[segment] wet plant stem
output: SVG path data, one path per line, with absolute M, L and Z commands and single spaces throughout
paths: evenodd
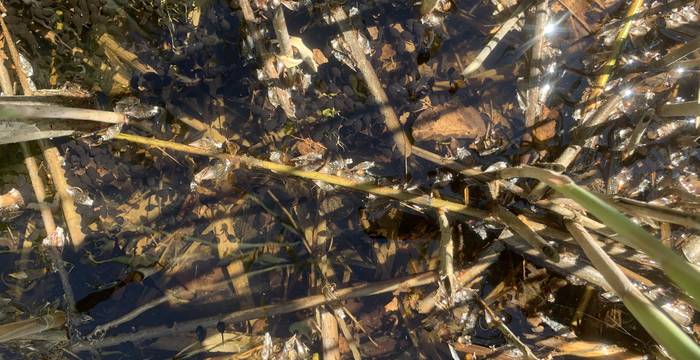
M 487 320 L 487 322 L 492 322 L 504 336 L 508 342 L 523 352 L 525 358 L 529 360 L 538 360 L 539 358 L 535 356 L 531 349 L 526 345 L 512 332 L 492 309 L 478 296 L 476 296 L 477 301 L 486 313 L 490 321 Z
M 537 250 L 549 259 L 555 262 L 559 261 L 558 251 L 525 223 L 519 219 L 516 215 L 511 212 L 506 208 L 500 205 L 496 205 L 494 209 L 495 213 L 499 220 L 505 224 L 518 235 L 529 243 L 533 248 Z
M 427 195 L 415 194 L 392 188 L 376 185 L 372 183 L 359 183 L 348 178 L 312 171 L 304 170 L 291 166 L 258 159 L 243 155 L 229 155 L 182 144 L 122 133 L 117 135 L 114 139 L 119 139 L 193 154 L 236 161 L 243 165 L 253 168 L 269 170 L 279 173 L 324 182 L 329 184 L 359 191 L 427 207 L 439 209 L 468 216 L 489 220 L 494 220 L 488 211 L 472 208 L 460 203 L 434 198 Z
M 61 163 L 61 158 L 58 149 L 47 140 L 38 141 L 45 158 L 50 175 L 60 199 L 65 220 L 72 243 L 75 248 L 79 248 L 83 243 L 85 236 L 81 228 L 81 217 L 77 212 L 73 198 L 68 191 L 69 187 Z M 7 47 L 17 76 L 20 80 L 20 82 L 24 95 L 33 96 L 33 91 L 29 83 L 28 78 L 21 65 L 19 54 L 14 44 L 13 38 L 5 22 L 4 18 L 0 17 L 0 25 L 5 39 L 4 43 Z M 72 298 L 72 291 L 69 289 L 64 289 L 68 295 Z M 64 280 L 64 285 L 68 285 L 67 276 Z M 7 94 L 14 95 L 14 91 Z
M 533 36 L 534 44 L 531 51 L 529 78 L 528 80 L 529 84 L 527 94 L 527 107 L 525 113 L 525 128 L 529 130 L 522 136 L 522 143 L 527 144 L 531 143 L 534 138 L 533 134 L 537 120 L 541 113 L 542 105 L 540 101 L 540 86 L 542 62 L 545 39 L 544 33 L 548 18 L 548 0 L 544 0 L 535 7 L 535 24 Z M 527 153 L 520 157 L 520 164 L 525 164 L 529 162 L 530 154 Z
M 500 170 L 494 175 L 500 178 L 525 177 L 533 178 L 543 181 L 585 207 L 594 215 L 603 220 L 608 227 L 595 230 L 604 232 L 615 231 L 628 243 L 634 247 L 640 249 L 656 260 L 672 279 L 694 298 L 700 297 L 700 287 L 695 287 L 700 274 L 684 260 L 660 243 L 656 239 L 598 197 L 577 186 L 566 176 L 547 170 L 530 167 L 521 167 Z M 234 161 L 252 168 L 270 170 L 279 173 L 308 179 L 321 181 L 334 185 L 379 196 L 387 197 L 406 202 L 478 218 L 488 221 L 497 221 L 488 211 L 471 208 L 462 204 L 412 193 L 368 183 L 359 183 L 347 178 L 311 171 L 302 170 L 291 166 L 257 159 L 241 155 L 236 156 L 172 142 L 122 133 L 114 137 L 117 139 L 199 155 Z M 546 235 L 562 240 L 561 235 L 549 231 Z M 588 203 L 594 203 L 594 207 L 589 208 Z M 588 227 L 593 225 L 584 222 Z
M 269 80 L 279 82 L 279 74 L 275 66 L 274 57 L 266 48 L 261 34 L 256 25 L 257 23 L 251 4 L 250 0 L 239 0 L 239 5 L 250 36 L 253 38 L 254 45 L 258 54 L 262 61 L 263 67 L 262 69 L 265 75 Z M 269 89 L 277 99 L 279 105 L 288 117 L 292 119 L 296 117 L 294 107 L 291 101 L 290 94 L 283 89 L 279 87 L 279 84 L 272 84 Z
M 596 78 L 590 94 L 587 100 L 588 102 L 583 111 L 584 118 L 588 114 L 595 110 L 597 106 L 597 99 L 602 95 L 614 69 L 616 66 L 624 45 L 628 37 L 634 17 L 639 11 L 644 3 L 644 0 L 633 0 L 629 6 L 625 16 L 624 23 L 616 36 L 611 55 L 603 66 L 601 75 Z M 559 157 L 555 162 L 568 167 L 575 159 L 580 151 L 580 148 L 572 152 L 568 149 L 561 154 L 567 154 L 567 158 Z M 539 200 L 546 193 L 546 187 L 542 184 L 538 184 L 532 191 L 528 198 L 531 201 Z M 587 136 L 575 136 L 579 139 L 587 139 Z M 612 103 L 611 99 L 608 104 Z
M 406 158 L 411 155 L 411 143 L 404 131 L 398 117 L 393 109 L 374 69 L 364 53 L 364 49 L 358 40 L 358 32 L 351 26 L 350 21 L 344 9 L 340 6 L 331 7 L 330 13 L 341 30 L 343 38 L 350 48 L 352 58 L 355 60 L 357 68 L 365 81 L 374 101 L 379 106 L 380 111 L 384 118 L 386 127 L 392 135 L 398 151 Z
M 608 226 L 635 247 L 643 251 L 658 263 L 666 274 L 691 297 L 691 301 L 696 309 L 700 308 L 700 269 L 692 265 L 680 256 L 664 245 L 657 239 L 606 202 L 588 191 L 577 185 L 569 177 L 548 170 L 531 167 L 519 167 L 499 170 L 500 175 L 506 178 L 520 177 L 533 178 L 545 183 L 556 191 L 572 199 L 596 217 L 600 219 Z
M 30 179 L 35 196 L 40 207 L 40 212 L 47 237 L 56 233 L 57 228 L 51 208 L 46 202 L 46 189 L 44 182 L 39 173 L 39 167 L 37 159 L 31 152 L 29 144 L 21 141 L 20 145 L 24 158 L 24 162 Z M 67 272 L 64 267 L 59 249 L 55 248 L 51 246 L 47 246 L 47 251 L 53 267 L 58 273 L 64 292 L 68 310 L 65 316 L 61 316 L 64 322 L 71 312 L 75 307 L 75 303 L 74 296 Z M 10 75 L 4 63 L 0 62 L 0 87 L 5 94 L 10 95 L 14 95 L 14 90 L 10 82 Z M 10 45 L 12 41 L 10 34 L 2 17 L 0 17 L 0 22 L 8 49 L 13 54 L 17 55 L 14 45 Z M 0 48 L 0 54 L 4 56 L 4 48 Z M 16 73 L 24 75 L 20 68 Z M 16 69 L 19 64 L 15 64 Z
M 276 35 L 278 43 L 279 41 L 280 55 L 288 57 L 292 57 L 293 55 L 292 47 L 290 42 L 290 38 L 286 23 L 284 12 L 284 6 L 280 4 L 275 11 L 273 21 L 273 25 Z
M 0 325 L 0 343 L 4 343 L 12 340 L 25 338 L 51 329 L 63 326 L 66 322 L 66 314 L 60 311 L 56 311 L 56 312 L 38 317 L 18 321 Z
M 480 252 L 476 258 L 477 260 L 469 266 L 466 270 L 455 273 L 455 292 L 463 290 L 485 273 L 498 259 L 501 253 L 505 248 L 502 242 L 498 241 L 494 241 L 485 249 Z M 437 289 L 424 297 L 419 303 L 417 309 L 420 314 L 429 314 L 434 310 L 438 294 Z
M 111 124 L 127 123 L 127 117 L 123 114 L 109 111 L 105 111 L 59 106 L 46 103 L 42 103 L 22 101 L 10 101 L 0 100 L 0 119 L 36 118 L 55 119 L 63 119 L 84 120 L 93 121 Z
M 627 278 L 613 261 L 581 225 L 573 222 L 567 221 L 565 225 L 597 270 L 601 272 L 616 294 L 621 298 L 628 309 L 656 341 L 660 344 L 676 359 L 700 359 L 700 347 L 677 325 L 660 310 L 649 301 Z
M 523 12 L 528 8 L 525 6 L 519 6 L 509 19 L 504 22 L 490 40 L 471 62 L 464 68 L 461 74 L 465 78 L 477 71 L 488 57 L 499 44 L 504 37 L 508 34 L 523 17 Z
M 457 283 L 454 271 L 454 243 L 452 235 L 452 228 L 444 211 L 438 210 L 438 221 L 440 229 L 440 241 L 441 275 L 446 278 L 447 288 L 449 291 L 450 299 L 454 299 L 457 289 Z
M 403 291 L 409 288 L 431 284 L 439 280 L 439 275 L 435 272 L 425 272 L 419 274 L 372 283 L 363 284 L 347 288 L 335 290 L 332 299 L 325 294 L 312 295 L 278 304 L 267 305 L 220 315 L 177 323 L 171 326 L 166 325 L 149 328 L 137 332 L 122 334 L 108 338 L 98 343 L 82 343 L 73 345 L 72 350 L 78 351 L 101 348 L 117 345 L 124 342 L 137 341 L 194 331 L 198 327 L 214 327 L 218 322 L 236 323 L 254 319 L 274 316 L 311 308 L 336 301 L 369 296 L 390 292 Z

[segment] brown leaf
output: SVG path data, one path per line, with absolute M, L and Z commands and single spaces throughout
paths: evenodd
M 405 125 L 410 115 L 410 113 L 409 112 L 405 112 L 400 115 L 399 120 L 402 125 Z
M 382 46 L 381 50 L 380 59 L 383 61 L 390 61 L 395 55 L 396 57 L 396 52 L 391 45 L 387 43 Z
M 539 121 L 535 126 L 533 130 L 533 137 L 536 142 L 541 143 L 545 143 L 552 139 L 556 136 L 557 124 L 557 119 L 559 115 L 558 111 L 554 109 L 550 109 L 545 106 L 543 109 L 543 120 Z
M 379 31 L 377 27 L 375 26 L 371 26 L 367 28 L 367 30 L 372 40 L 377 40 L 379 35 Z
M 398 311 L 398 306 L 399 304 L 398 299 L 397 297 L 393 297 L 391 301 L 384 306 L 385 313 Z
M 448 102 L 448 103 L 436 106 L 422 112 L 418 117 L 413 126 L 413 136 L 417 141 L 428 140 L 446 140 L 452 138 L 473 138 L 483 135 L 486 130 L 486 124 L 479 111 L 472 107 L 463 106 L 458 102 Z
M 252 327 L 252 334 L 264 334 L 269 328 L 267 319 L 262 318 L 254 321 Z
M 312 140 L 313 139 L 305 138 L 300 140 L 295 144 L 296 150 L 303 156 L 312 153 L 317 153 L 322 155 L 326 152 L 326 147 L 319 143 Z
M 320 49 L 315 48 L 311 51 L 313 51 L 313 59 L 316 64 L 321 65 L 327 63 L 328 63 L 328 59 Z
M 539 341 L 537 345 L 556 349 L 556 356 L 566 355 L 570 355 L 581 358 L 595 358 L 618 359 L 642 359 L 641 355 L 632 351 L 617 345 L 603 342 L 576 340 L 568 339 L 556 336 Z

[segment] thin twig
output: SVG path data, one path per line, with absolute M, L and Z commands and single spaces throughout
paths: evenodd
M 132 320 L 149 310 L 161 304 L 168 302 L 189 302 L 189 300 L 182 300 L 181 297 L 200 291 L 207 291 L 209 295 L 216 294 L 227 290 L 226 284 L 229 283 L 229 279 L 212 284 L 203 286 L 198 283 L 189 288 L 181 287 L 174 290 L 168 290 L 165 295 L 155 299 L 132 310 L 118 318 L 96 327 L 91 334 L 86 337 L 88 339 L 96 338 L 105 333 L 109 330 Z M 291 267 L 283 264 L 248 272 L 244 275 L 249 277 L 261 274 L 266 272 Z
M 10 57 L 15 68 L 15 71 L 19 80 L 25 95 L 32 95 L 27 93 L 31 88 L 29 80 L 25 73 L 22 70 L 19 54 L 15 46 L 13 38 L 5 21 L 5 13 L 0 14 L 0 26 L 2 27 L 2 31 L 5 38 L 4 44 L 6 44 Z M 7 94 L 14 94 L 14 92 L 6 93 Z

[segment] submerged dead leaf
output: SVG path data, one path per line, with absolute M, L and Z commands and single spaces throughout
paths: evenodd
M 280 55 L 276 55 L 277 59 L 283 64 L 285 68 L 293 68 L 299 65 L 304 61 L 300 59 L 296 59 L 288 56 Z
M 578 340 L 572 340 L 561 337 L 552 337 L 538 342 L 539 346 L 554 348 L 557 356 L 567 355 L 582 358 L 595 358 L 618 359 L 642 359 L 643 357 L 639 354 L 622 347 L 613 344 L 609 344 L 601 342 Z
M 379 35 L 379 31 L 377 27 L 375 26 L 371 26 L 367 28 L 367 30 L 372 40 L 377 40 Z
M 560 115 L 556 109 L 549 109 L 546 105 L 543 109 L 542 120 L 538 121 L 533 130 L 533 136 L 536 142 L 545 143 L 552 139 L 556 136 L 557 124 L 557 119 Z
M 393 297 L 391 301 L 384 306 L 384 309 L 386 313 L 391 312 L 398 311 L 398 309 L 399 301 L 397 297 Z
M 326 150 L 325 146 L 309 138 L 303 138 L 298 141 L 295 145 L 296 149 L 302 156 L 310 154 L 319 154 L 323 155 Z
M 328 63 L 328 59 L 320 49 L 314 48 L 313 50 L 312 48 L 313 55 L 313 59 L 316 64 L 321 65 L 327 63 Z
M 388 61 L 394 57 L 395 55 L 396 57 L 396 52 L 393 48 L 391 44 L 386 43 L 381 47 L 381 52 L 380 59 L 384 61 Z
M 317 70 L 318 64 L 315 60 L 314 52 L 306 46 L 301 38 L 292 36 L 290 38 L 290 42 L 293 47 L 296 48 L 300 55 L 302 60 L 307 63 L 308 67 L 309 65 L 315 73 Z
M 415 44 L 411 41 L 405 41 L 404 44 L 405 49 L 408 53 L 412 53 L 415 52 L 416 48 Z
M 457 101 L 450 101 L 450 102 L 436 106 L 422 112 L 416 120 L 413 126 L 413 136 L 417 141 L 434 140 L 446 140 L 452 138 L 475 138 L 484 134 L 486 130 L 486 123 L 480 112 L 472 107 L 463 105 Z
M 391 44 L 386 43 L 381 47 L 380 59 L 382 62 L 382 68 L 388 71 L 393 71 L 398 68 L 398 64 L 394 61 L 394 57 L 395 57 L 397 53 L 393 48 Z

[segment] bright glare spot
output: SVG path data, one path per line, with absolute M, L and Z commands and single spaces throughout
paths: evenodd
M 542 88 L 542 92 L 545 94 L 549 93 L 550 89 L 551 91 L 551 85 L 549 83 L 545 83 L 547 84 L 544 84 Z
M 555 32 L 556 28 L 556 23 L 547 23 L 544 29 L 544 33 L 545 35 L 549 35 Z
M 627 88 L 622 91 L 622 95 L 623 97 L 627 97 L 631 96 L 634 92 L 631 88 Z
M 681 67 L 675 69 L 675 72 L 679 74 L 683 74 L 686 70 L 685 68 Z
M 549 93 L 551 89 L 551 84 L 547 83 L 546 83 L 541 87 L 541 91 L 539 95 L 539 101 L 541 102 L 545 102 L 545 101 L 549 95 Z

